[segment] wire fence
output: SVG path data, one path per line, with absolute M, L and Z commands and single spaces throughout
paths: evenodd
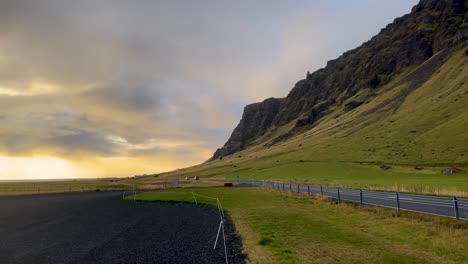
M 403 210 L 448 217 L 463 220 L 468 220 L 468 199 L 455 196 L 440 196 L 413 194 L 396 192 L 376 191 L 361 189 L 351 189 L 347 188 L 304 185 L 295 184 L 280 182 L 247 180 L 238 180 L 239 183 L 256 186 L 261 186 L 271 188 L 282 191 L 306 194 L 311 195 L 319 195 L 333 199 L 339 202 L 345 201 L 362 205 L 371 205 L 392 208 L 399 210 Z
M 217 246 L 221 230 L 222 230 L 224 248 L 225 258 L 226 264 L 228 264 L 228 259 L 226 243 L 226 238 L 224 226 L 225 224 L 225 217 L 224 210 L 218 197 L 212 197 L 198 194 L 192 191 L 192 195 L 196 204 L 198 204 L 198 202 L 197 197 L 206 199 L 213 200 L 215 201 L 218 209 L 220 219 L 220 223 L 218 229 L 214 245 L 213 250 L 215 250 Z
M 220 201 L 219 197 L 212 197 L 199 194 L 194 192 L 190 192 L 196 204 L 199 204 L 200 200 L 203 199 L 207 200 L 214 201 L 219 213 L 220 221 L 213 249 L 214 251 L 217 247 L 218 243 L 221 232 L 222 231 L 223 242 L 224 248 L 224 252 L 226 264 L 228 264 L 228 258 L 226 242 L 225 228 L 225 222 L 226 222 L 224 210 Z M 135 185 L 133 190 L 127 190 L 122 192 L 122 198 L 125 198 L 127 196 L 132 196 L 133 201 L 137 203 L 136 197 L 137 193 L 145 192 L 148 190 L 137 190 Z M 205 204 L 213 204 L 211 203 L 202 202 Z

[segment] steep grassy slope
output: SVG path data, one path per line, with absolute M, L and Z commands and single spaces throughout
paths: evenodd
M 226 157 L 222 160 L 214 163 L 223 163 L 230 162 L 240 156 L 256 157 L 260 163 L 265 160 L 298 160 L 368 162 L 421 165 L 438 165 L 443 166 L 455 163 L 461 165 L 468 165 L 468 110 L 468 57 L 464 53 L 464 49 L 461 49 L 450 57 L 429 80 L 409 94 L 398 108 L 385 113 L 381 103 L 394 101 L 401 91 L 405 89 L 407 84 L 403 83 L 396 87 L 392 87 L 407 76 L 417 72 L 424 64 L 401 76 L 391 83 L 380 89 L 374 99 L 365 103 L 360 107 L 348 112 L 338 108 L 325 119 L 312 129 L 280 144 L 269 146 L 260 144 Z
M 467 14 L 468 2 L 461 0 L 422 0 L 412 9 L 411 13 L 396 19 L 368 41 L 355 49 L 346 52 L 337 59 L 329 61 L 325 67 L 307 75 L 305 79 L 299 80 L 284 99 L 269 98 L 263 102 L 246 106 L 241 120 L 224 146 L 216 151 L 211 161 L 259 145 L 274 146 L 310 130 L 312 137 L 321 130 L 333 130 L 334 126 L 346 131 L 346 134 L 332 135 L 342 138 L 372 125 L 394 125 L 379 122 L 392 114 L 398 119 L 398 113 L 405 113 L 418 110 L 403 106 L 403 102 L 412 102 L 406 98 L 440 71 L 440 67 L 458 49 L 464 49 L 468 36 L 468 18 Z M 391 142 L 397 145 L 387 145 L 396 156 L 412 154 L 401 150 L 404 145 L 425 143 L 427 141 L 409 139 L 402 134 L 404 142 Z M 464 79 L 459 83 L 442 84 L 443 80 L 437 79 L 433 85 L 442 93 L 453 93 L 456 88 L 452 85 L 464 86 Z M 463 76 L 465 72 L 462 68 L 459 72 L 443 72 L 445 78 Z M 418 124 L 420 133 L 426 133 L 426 120 Z M 433 101 L 442 100 L 439 105 L 450 103 L 451 98 L 440 98 L 433 98 Z M 452 148 L 448 148 L 446 159 L 453 159 Z M 368 156 L 374 156 L 374 148 L 370 146 Z M 368 136 L 386 137 L 380 134 Z M 366 144 L 368 140 L 362 140 L 361 144 Z M 432 120 L 427 126 L 433 126 Z M 417 106 L 425 105 L 417 102 Z M 430 109 L 435 112 L 439 109 Z
M 351 111 L 338 108 L 314 128 L 272 147 L 264 144 L 273 138 L 265 135 L 262 142 L 244 150 L 217 160 L 161 176 L 166 177 L 198 176 L 205 177 L 233 177 L 239 173 L 242 178 L 277 179 L 303 181 L 313 184 L 338 185 L 344 186 L 441 194 L 468 196 L 468 174 L 442 175 L 439 171 L 444 167 L 453 164 L 465 169 L 468 165 L 468 81 L 467 57 L 463 48 L 453 54 L 428 81 L 408 94 L 396 110 L 383 114 L 382 102 L 392 101 L 408 84 L 399 82 L 412 74 L 418 73 L 424 65 L 408 70 L 397 77 L 390 83 L 374 92 L 374 99 L 366 101 L 368 91 L 364 91 L 349 100 L 363 100 L 364 104 Z M 391 169 L 383 170 L 378 167 L 383 164 L 390 165 Z M 284 130 L 281 126 L 275 130 Z
M 468 161 L 468 95 L 468 77 L 467 58 L 461 50 L 456 53 L 440 68 L 436 74 L 420 87 L 410 93 L 397 109 L 392 112 L 386 113 L 382 111 L 382 102 L 393 102 L 401 91 L 405 89 L 405 84 L 390 90 L 383 88 L 375 99 L 352 111 L 345 113 L 338 117 L 325 120 L 311 130 L 276 148 L 283 151 L 296 148 L 294 144 L 303 144 L 296 153 L 298 158 L 316 160 L 330 160 L 397 163 L 402 164 L 449 164 L 454 163 L 466 165 Z M 337 110 L 334 116 L 340 115 L 340 110 Z

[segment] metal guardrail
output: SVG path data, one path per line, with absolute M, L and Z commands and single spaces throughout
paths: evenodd
M 375 191 L 360 189 L 337 188 L 320 186 L 305 185 L 291 184 L 287 184 L 280 182 L 245 180 L 236 180 L 237 182 L 255 186 L 262 186 L 284 191 L 300 193 L 311 195 L 319 194 L 337 200 L 338 202 L 345 201 L 363 205 L 371 205 L 392 208 L 399 210 L 403 210 L 448 217 L 465 220 L 468 220 L 468 199 L 463 198 L 442 196 L 427 195 L 382 191 Z

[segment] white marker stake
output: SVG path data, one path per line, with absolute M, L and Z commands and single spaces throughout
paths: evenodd
M 219 198 L 217 198 L 217 201 L 219 209 L 223 218 L 224 218 L 224 211 L 219 200 Z
M 216 249 L 217 243 L 219 236 L 221 228 L 223 222 L 221 221 L 219 226 L 215 242 L 213 250 L 214 249 Z
M 196 205 L 197 203 L 198 205 L 197 200 L 194 193 L 192 192 L 193 197 L 196 203 Z

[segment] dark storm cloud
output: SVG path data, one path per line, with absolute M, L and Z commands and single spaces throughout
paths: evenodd
M 73 155 L 67 152 L 80 153 L 90 153 L 95 154 L 106 155 L 117 154 L 116 151 L 117 145 L 113 143 L 105 136 L 99 133 L 80 130 L 73 130 L 74 133 L 66 135 L 57 136 L 49 138 L 46 142 L 44 142 L 47 146 L 56 147 L 61 150 L 64 150 L 64 153 L 60 153 L 58 154 Z
M 87 100 L 94 101 L 98 104 L 107 104 L 112 107 L 128 109 L 128 111 L 136 111 L 149 112 L 157 110 L 161 103 L 162 91 L 158 88 L 156 84 L 149 82 L 132 83 L 132 82 L 123 81 L 121 82 L 109 83 L 104 86 L 100 86 L 87 92 L 83 95 Z

